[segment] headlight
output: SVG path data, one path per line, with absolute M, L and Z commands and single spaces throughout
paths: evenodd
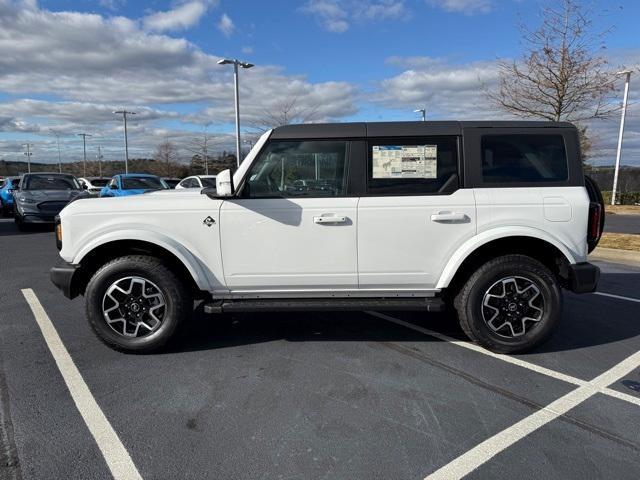
M 18 200 L 20 203 L 27 204 L 33 204 L 37 203 L 37 201 L 31 198 L 25 197 L 19 197 Z

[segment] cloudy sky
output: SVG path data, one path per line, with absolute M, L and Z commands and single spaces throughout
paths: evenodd
M 146 2 L 130 0 L 0 0 L 0 159 L 24 159 L 22 143 L 34 143 L 33 161 L 57 161 L 57 152 L 51 128 L 60 135 L 64 159 L 80 159 L 83 153 L 79 132 L 88 132 L 88 157 L 94 157 L 100 144 L 106 159 L 122 158 L 122 126 L 112 111 L 124 108 L 138 112 L 129 123 L 131 156 L 151 156 L 157 144 L 169 137 L 188 158 L 186 146 L 206 129 L 213 137 L 213 149 L 233 149 L 233 97 L 232 68 L 215 64 L 222 57 L 240 58 L 257 65 L 241 73 L 241 103 L 243 130 L 255 131 L 269 111 L 278 112 L 293 104 L 291 115 L 314 121 L 404 120 L 417 118 L 413 109 L 426 107 L 430 119 L 506 118 L 504 114 L 490 111 L 481 88 L 496 81 L 496 61 L 518 57 L 522 50 L 517 27 L 518 21 L 536 25 L 541 2 L 535 0 L 154 0 Z M 595 29 L 608 29 L 607 54 L 613 66 L 640 67 L 640 38 L 637 33 L 640 4 L 637 0 L 589 1 L 597 12 Z M 640 69 L 632 81 L 632 103 L 628 115 L 624 163 L 640 165 L 640 93 Z M 591 125 L 596 148 L 593 163 L 610 164 L 614 158 L 619 118 Z

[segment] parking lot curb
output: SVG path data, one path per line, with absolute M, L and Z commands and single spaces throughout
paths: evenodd
M 627 265 L 640 266 L 640 252 L 618 249 L 598 247 L 589 256 L 589 260 L 598 260 Z

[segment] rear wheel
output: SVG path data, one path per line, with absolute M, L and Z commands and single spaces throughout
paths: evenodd
M 192 313 L 193 305 L 191 293 L 179 278 L 157 258 L 148 256 L 125 256 L 113 260 L 99 269 L 90 280 L 85 293 L 85 310 L 90 325 L 102 342 L 117 350 L 135 353 L 150 352 L 162 348 L 171 340 L 181 323 Z
M 561 317 L 562 305 L 561 288 L 554 274 L 541 263 L 530 257 L 522 255 L 507 255 L 490 260 L 479 268 L 468 280 L 455 299 L 454 303 L 462 329 L 475 342 L 492 351 L 500 353 L 512 353 L 526 351 L 544 342 L 555 330 Z

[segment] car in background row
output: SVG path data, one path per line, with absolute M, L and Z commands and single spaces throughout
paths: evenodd
M 103 188 L 107 185 L 110 180 L 110 177 L 82 177 L 77 179 L 78 180 L 83 189 L 93 196 L 98 196 Z
M 216 187 L 216 175 L 197 175 L 184 178 L 175 188 L 177 189 L 196 188 L 205 188 L 209 187 L 214 188 Z
M 15 176 L 11 177 L 6 177 L 4 181 L 0 187 L 0 214 L 3 216 L 8 216 L 13 212 L 14 204 L 13 194 L 15 190 L 19 189 L 20 183 L 20 177 Z
M 19 229 L 23 230 L 26 224 L 36 223 L 41 224 L 54 223 L 55 216 L 70 202 L 83 192 L 81 185 L 73 175 L 56 173 L 33 173 L 23 175 L 19 190 L 15 190 L 13 194 L 14 200 L 14 219 Z
M 178 178 L 168 177 L 162 177 L 162 180 L 168 185 L 170 189 L 175 189 L 178 184 L 182 181 Z
M 165 190 L 170 188 L 159 176 L 147 174 L 120 174 L 114 176 L 104 188 L 100 191 L 100 197 L 121 197 L 141 194 L 152 191 Z

